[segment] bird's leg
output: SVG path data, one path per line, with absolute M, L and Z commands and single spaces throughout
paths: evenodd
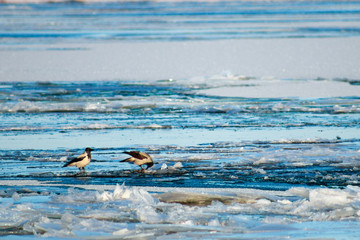
M 140 172 L 144 173 L 145 171 L 141 165 L 138 166 L 142 169 L 140 170 L 137 171 Z
M 77 176 L 81 174 L 82 172 L 81 168 L 79 168 L 80 171 L 73 176 Z
M 74 175 L 77 176 L 83 174 L 83 173 L 86 174 L 85 168 L 84 167 L 80 167 L 79 170 L 81 171 Z

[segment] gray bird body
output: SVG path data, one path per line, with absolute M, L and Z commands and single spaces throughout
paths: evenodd
M 85 171 L 85 166 L 86 166 L 90 163 L 91 159 L 91 151 L 93 151 L 94 150 L 90 148 L 86 148 L 84 153 L 75 158 L 68 162 L 64 165 L 63 166 L 63 167 L 72 166 L 76 166 L 80 171 L 83 170 Z
M 152 164 L 154 164 L 152 159 L 151 156 L 146 153 L 138 151 L 131 151 L 127 152 L 123 152 L 130 155 L 132 157 L 123 160 L 120 162 L 127 162 L 132 163 L 139 166 L 141 169 L 141 171 L 144 171 L 142 165 L 147 165 L 147 169 L 148 169 L 154 165 Z

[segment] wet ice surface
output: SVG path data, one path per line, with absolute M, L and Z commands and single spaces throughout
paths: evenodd
M 144 174 L 135 172 L 141 168 L 127 163 L 119 163 L 128 156 L 122 152 L 129 148 L 96 149 L 92 154 L 93 160 L 87 168 L 87 174 L 76 175 L 79 170 L 74 167 L 60 168 L 63 164 L 77 154 L 73 151 L 53 150 L 0 151 L 2 167 L 1 179 L 28 179 L 55 180 L 61 183 L 98 184 L 112 184 L 125 182 L 127 184 L 141 186 L 152 186 L 211 187 L 254 187 L 264 189 L 286 189 L 294 185 L 308 185 L 336 187 L 359 184 L 359 139 L 342 140 L 338 139 L 309 139 L 307 140 L 253 141 L 241 142 L 222 142 L 183 146 L 163 145 L 137 146 L 135 149 L 147 152 L 155 159 L 155 165 Z

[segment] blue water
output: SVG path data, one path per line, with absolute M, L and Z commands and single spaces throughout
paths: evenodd
M 263 239 L 332 237 L 354 239 L 359 236 L 360 203 L 360 125 L 360 94 L 342 94 L 335 96 L 306 98 L 298 96 L 268 98 L 260 95 L 252 97 L 226 97 L 215 94 L 207 95 L 205 90 L 237 87 L 248 88 L 263 84 L 267 80 L 225 73 L 220 76 L 202 76 L 192 79 L 152 79 L 148 81 L 134 81 L 114 78 L 89 81 L 56 82 L 49 78 L 47 82 L 0 82 L 0 236 L 32 239 L 40 236 L 58 239 L 67 238 L 100 238 L 188 239 L 207 238 L 259 238 Z M 319 38 L 350 38 L 360 36 L 360 1 L 290 1 L 260 2 L 256 1 L 182 2 L 122 2 L 84 3 L 65 1 L 60 3 L 26 4 L 0 4 L 0 51 L 27 51 L 34 48 L 44 51 L 74 51 L 61 44 L 76 43 L 81 47 L 82 43 L 134 42 L 209 41 L 228 39 Z M 137 172 L 138 167 L 120 161 L 128 156 L 123 151 L 138 150 L 150 153 L 156 164 L 144 173 Z M 83 152 L 86 147 L 94 148 L 91 162 L 80 176 L 76 167 L 61 168 L 65 162 Z M 359 80 L 343 78 L 329 79 L 303 79 L 299 77 L 280 81 L 329 84 L 340 83 L 350 88 L 359 87 Z M 156 194 L 168 193 L 178 201 L 180 191 L 195 207 L 169 201 Z M 198 200 L 194 193 L 205 195 L 208 205 Z M 43 69 L 45 75 L 51 76 L 51 69 Z M 8 73 L 15 70 L 0 69 L 0 73 Z
M 18 44 L 24 41 L 35 43 L 45 43 L 63 41 L 87 41 L 108 40 L 149 41 L 160 40 L 167 41 L 231 39 L 246 38 L 302 38 L 325 37 L 348 37 L 360 35 L 360 27 L 358 23 L 360 19 L 360 3 L 356 1 L 279 1 L 271 2 L 243 1 L 189 2 L 124 2 L 110 3 L 106 1 L 102 3 L 91 3 L 87 4 L 72 2 L 41 4 L 0 5 L 0 43 L 5 44 Z

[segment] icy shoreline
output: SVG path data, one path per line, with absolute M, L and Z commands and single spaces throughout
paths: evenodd
M 38 45 L 34 44 L 24 45 L 1 46 L 0 59 L 3 59 L 0 75 L 0 81 L 4 82 L 21 81 L 90 81 L 139 80 L 143 81 L 169 79 L 186 79 L 198 76 L 211 76 L 226 71 L 246 76 L 251 76 L 257 78 L 270 77 L 278 79 L 315 79 L 319 77 L 331 79 L 338 78 L 358 79 L 360 75 L 360 69 L 358 65 L 360 53 L 360 42 L 358 37 L 350 38 L 317 38 L 295 39 L 247 39 L 208 41 L 156 42 L 117 42 L 109 41 L 93 43 L 77 43 L 67 44 L 63 43 Z

